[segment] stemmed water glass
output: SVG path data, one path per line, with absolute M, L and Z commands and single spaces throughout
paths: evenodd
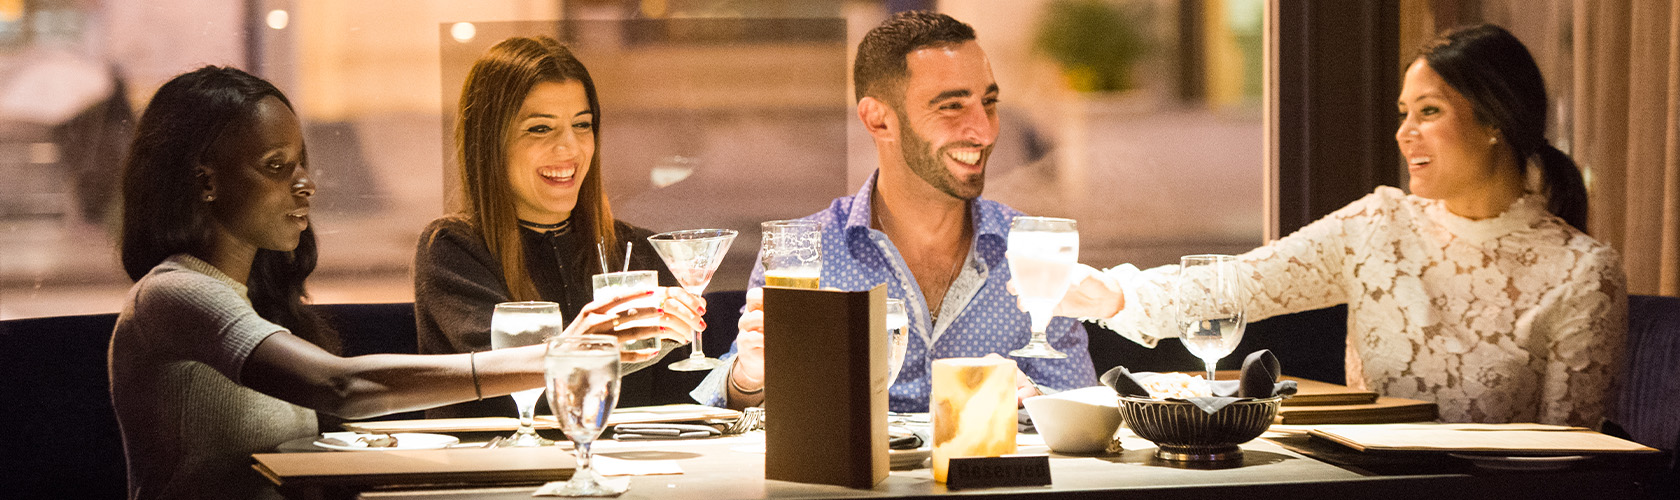
M 650 236 L 648 240 L 684 289 L 695 296 L 701 296 L 737 234 L 735 230 L 721 229 L 698 229 L 662 233 Z M 705 356 L 700 331 L 695 331 L 689 358 L 669 365 L 669 369 L 677 371 L 694 371 L 709 370 L 722 364 L 723 361 Z
M 900 299 L 886 299 L 885 327 L 888 333 L 888 345 L 889 353 L 887 386 L 890 390 L 900 372 L 907 347 L 908 339 L 908 316 L 904 302 Z
M 1019 216 L 1012 219 L 1008 242 L 1008 261 L 1021 307 L 1029 313 L 1032 336 L 1027 346 L 1009 352 L 1011 356 L 1031 358 L 1066 358 L 1067 354 L 1059 351 L 1049 344 L 1045 333 L 1056 306 L 1071 284 L 1071 272 L 1077 262 L 1079 245 L 1077 228 L 1075 220 L 1060 218 Z
M 491 349 L 501 349 L 542 344 L 550 338 L 559 334 L 564 328 L 564 321 L 557 304 L 553 302 L 528 301 L 500 303 L 494 307 L 491 325 Z M 519 429 L 499 446 L 512 447 L 544 446 L 553 443 L 536 433 L 533 426 L 535 405 L 545 389 L 540 387 L 512 393 L 519 415 Z
M 550 404 L 564 433 L 574 444 L 577 467 L 569 481 L 548 483 L 538 490 L 538 495 L 583 496 L 617 496 L 628 489 L 628 482 L 608 480 L 591 468 L 591 446 L 606 425 L 609 416 L 616 406 L 619 395 L 620 373 L 619 343 L 615 337 L 603 335 L 575 335 L 554 338 L 549 341 L 545 361 L 545 372 Z
M 1181 265 L 1175 288 L 1174 302 L 1179 323 L 1182 329 L 1181 340 L 1188 350 L 1204 361 L 1208 381 L 1214 380 L 1215 367 L 1218 360 L 1231 353 L 1240 342 L 1246 325 L 1246 296 L 1239 280 L 1236 257 L 1229 255 L 1190 255 L 1181 258 Z

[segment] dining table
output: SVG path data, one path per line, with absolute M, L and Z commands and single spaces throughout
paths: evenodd
M 1304 426 L 1275 426 L 1273 431 L 1242 445 L 1242 459 L 1217 463 L 1179 462 L 1156 458 L 1154 448 L 1122 428 L 1122 451 L 1081 455 L 1053 453 L 1035 433 L 1018 434 L 1018 453 L 1047 455 L 1052 484 L 1041 486 L 953 489 L 935 481 L 927 461 L 896 468 L 872 488 L 855 488 L 764 479 L 763 431 L 696 440 L 628 441 L 601 440 L 594 445 L 594 455 L 628 473 L 629 490 L 618 498 L 774 499 L 963 497 L 968 498 L 1032 498 L 1041 499 L 1111 497 L 1160 499 L 1329 498 L 1497 498 L 1502 500 L 1537 498 L 1650 498 L 1649 483 L 1664 466 L 1662 454 L 1602 455 L 1550 467 L 1495 467 L 1439 453 L 1366 453 L 1304 434 Z M 281 493 L 297 497 L 427 500 L 531 498 L 540 482 L 506 484 L 474 484 L 468 483 L 285 489 Z M 460 446 L 477 446 L 486 436 L 466 434 Z M 556 456 L 569 456 L 568 444 L 554 450 Z

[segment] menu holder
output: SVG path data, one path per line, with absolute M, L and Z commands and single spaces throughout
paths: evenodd
M 348 422 L 341 426 L 347 430 L 370 433 L 422 432 L 436 433 L 513 431 L 518 428 L 518 419 L 510 417 L 475 417 L 471 418 L 459 418 Z M 607 425 L 675 422 L 716 419 L 732 420 L 740 417 L 740 411 L 695 404 L 667 405 L 618 408 L 609 417 Z M 538 415 L 533 426 L 538 429 L 558 429 L 559 425 L 553 415 Z
M 886 293 L 883 285 L 866 291 L 851 292 L 773 287 L 764 287 L 765 377 L 764 409 L 768 422 L 765 432 L 765 479 L 834 485 L 867 489 L 888 477 L 889 465 L 887 426 L 887 348 L 884 318 Z
M 1376 425 L 1329 425 L 1316 427 L 1308 431 L 1309 435 L 1329 440 L 1363 452 L 1461 452 L 1530 455 L 1641 453 L 1657 452 L 1653 448 L 1583 428 L 1537 424 L 1380 424 Z
M 575 460 L 572 454 L 555 446 L 528 448 L 454 449 L 395 451 L 254 454 L 254 468 L 277 485 L 287 487 L 334 487 L 354 489 L 382 486 L 409 485 L 532 483 L 568 479 L 575 468 Z

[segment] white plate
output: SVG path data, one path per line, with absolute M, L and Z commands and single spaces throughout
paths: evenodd
M 924 447 L 908 450 L 895 450 L 889 449 L 889 461 L 891 469 L 913 469 L 920 468 L 923 463 L 931 456 L 931 446 L 924 446 Z
M 324 437 L 332 437 L 351 444 L 350 446 L 338 445 L 316 440 L 313 444 L 318 447 L 338 451 L 399 451 L 440 449 L 449 447 L 460 442 L 457 437 L 439 434 L 419 433 L 395 433 L 390 435 L 397 439 L 397 446 L 389 447 L 368 447 L 364 444 L 356 442 L 356 436 L 378 436 L 374 434 L 360 434 L 351 432 L 345 433 L 324 433 Z
M 1450 456 L 1470 461 L 1478 467 L 1493 470 L 1526 471 L 1545 471 L 1565 469 L 1573 465 L 1577 462 L 1586 460 L 1592 457 L 1581 455 L 1544 456 L 1513 456 L 1483 455 L 1459 453 L 1451 453 Z

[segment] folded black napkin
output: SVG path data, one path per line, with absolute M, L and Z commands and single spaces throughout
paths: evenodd
M 921 435 L 907 428 L 901 427 L 889 427 L 889 448 L 895 450 L 913 450 L 922 447 L 925 442 Z
M 714 426 L 697 424 L 663 423 L 646 423 L 644 424 L 621 424 L 613 427 L 614 439 L 621 441 L 644 440 L 668 440 L 709 438 L 722 435 L 722 430 Z
M 1268 398 L 1277 395 L 1293 395 L 1297 389 L 1295 381 L 1279 381 L 1281 374 L 1280 364 L 1274 355 L 1267 350 L 1259 350 L 1246 357 L 1238 380 L 1217 380 L 1209 383 L 1212 396 L 1181 399 L 1172 397 L 1168 399 L 1188 401 L 1211 414 L 1234 402 L 1246 399 Z M 1131 372 L 1122 366 L 1117 366 L 1100 376 L 1100 381 L 1122 395 L 1138 397 L 1151 397 L 1141 381 L 1158 374 L 1152 372 Z

